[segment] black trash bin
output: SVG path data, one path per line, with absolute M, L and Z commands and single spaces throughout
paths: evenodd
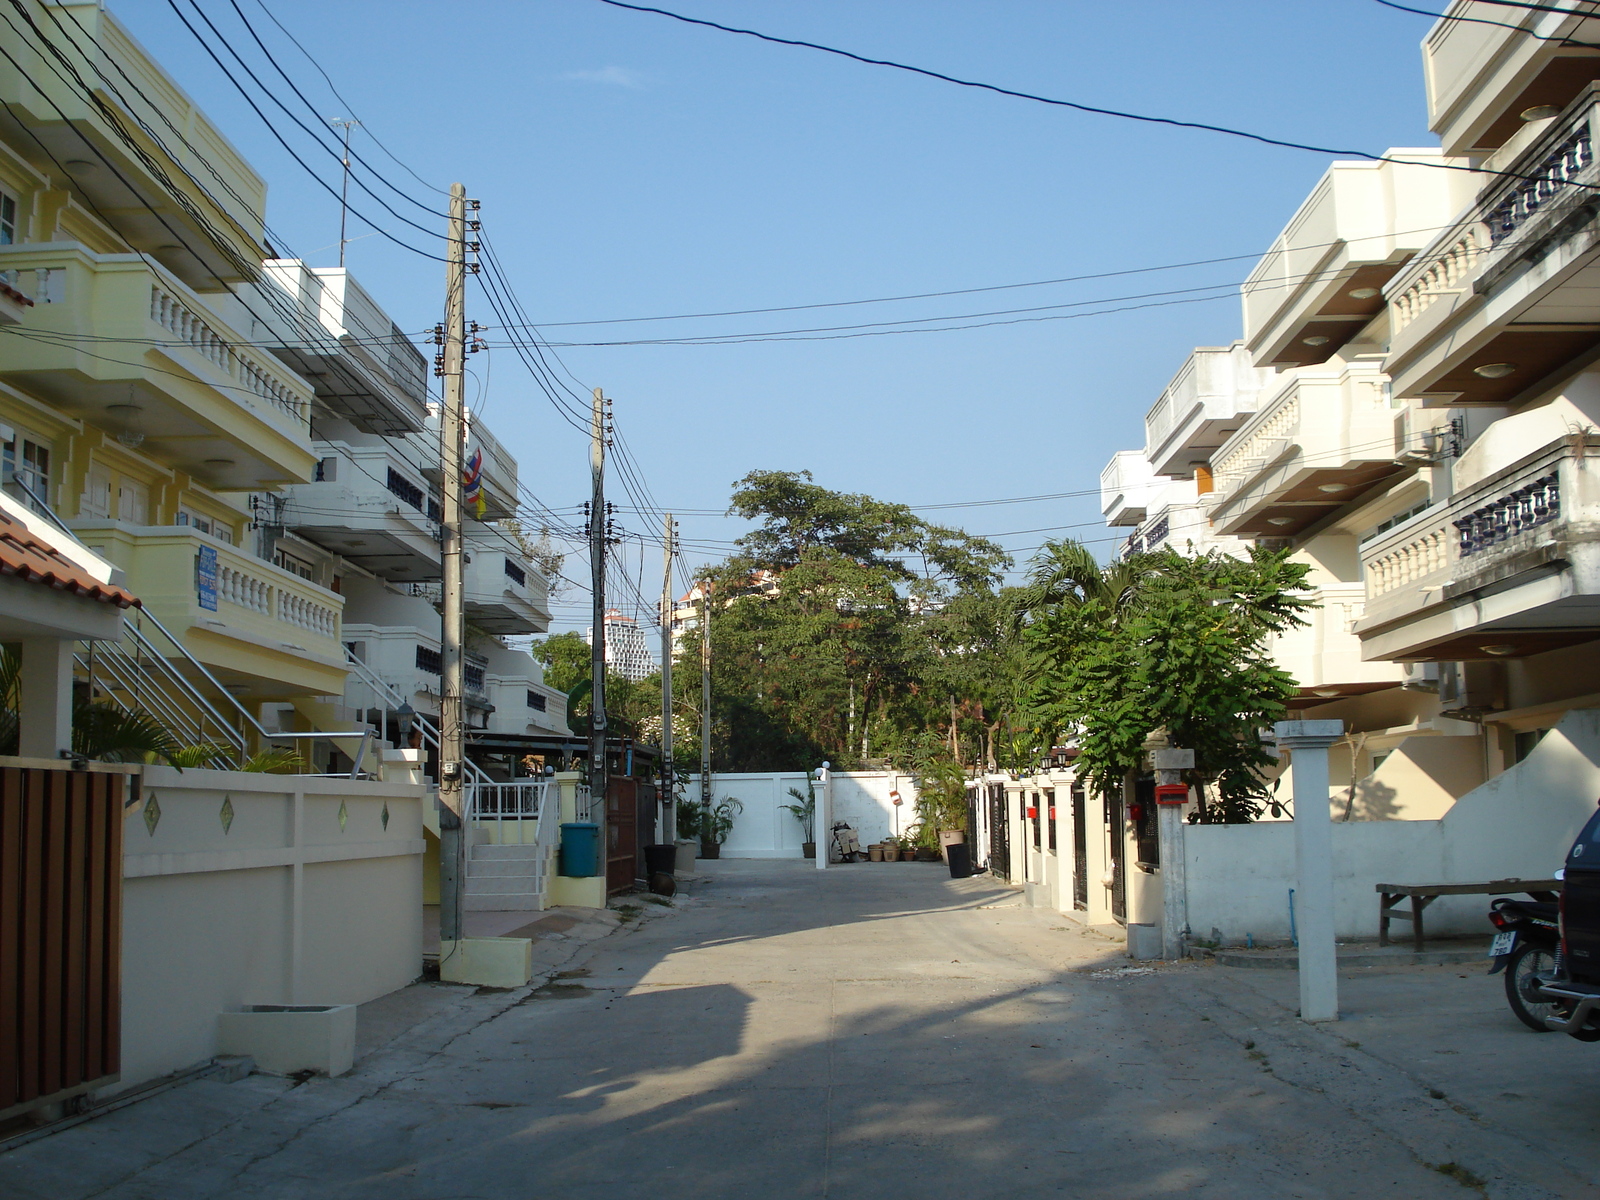
M 657 844 L 644 846 L 644 853 L 647 878 L 658 873 L 673 874 L 675 870 L 675 858 L 677 848 L 675 844 Z
M 972 873 L 971 854 L 969 844 L 963 843 L 950 843 L 946 848 L 947 859 L 951 878 L 962 879 L 971 877 Z

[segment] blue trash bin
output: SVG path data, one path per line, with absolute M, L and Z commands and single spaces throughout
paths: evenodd
M 602 874 L 600 854 L 600 826 L 593 822 L 563 822 L 560 827 L 559 874 L 568 877 L 593 877 Z

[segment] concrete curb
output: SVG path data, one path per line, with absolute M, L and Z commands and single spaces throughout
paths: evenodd
M 1458 949 L 1414 951 L 1389 949 L 1338 953 L 1337 962 L 1339 968 L 1420 965 L 1447 965 L 1486 961 L 1484 946 Z M 1209 955 L 1221 966 L 1246 969 L 1298 970 L 1297 956 L 1293 950 L 1264 952 L 1217 950 Z

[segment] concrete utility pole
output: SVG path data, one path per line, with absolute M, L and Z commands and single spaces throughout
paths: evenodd
M 1279 747 L 1292 750 L 1293 821 L 1295 832 L 1298 880 L 1293 902 L 1297 928 L 1301 1019 L 1310 1023 L 1338 1020 L 1337 969 L 1333 899 L 1330 804 L 1329 799 L 1329 747 L 1343 736 L 1343 720 L 1282 721 L 1274 725 Z
M 700 782 L 700 792 L 702 808 L 709 808 L 712 794 L 711 779 L 711 734 L 712 728 L 711 701 L 712 697 L 710 667 L 711 663 L 710 608 L 710 581 L 701 580 L 700 612 L 702 667 Z
M 446 305 L 443 338 L 443 405 L 440 425 L 442 581 L 442 600 L 439 800 L 441 807 L 441 941 L 454 942 L 463 938 L 462 905 L 465 842 L 463 821 L 466 816 L 464 784 L 465 734 L 463 695 L 463 587 L 461 474 L 464 456 L 464 365 L 465 343 L 466 202 L 464 186 L 458 182 L 451 187 L 447 244 Z
M 590 535 L 592 610 L 591 662 L 592 680 L 589 750 L 589 778 L 591 802 L 602 813 L 606 811 L 607 772 L 606 753 L 607 720 L 605 706 L 606 642 L 606 570 L 608 517 L 604 495 L 604 479 L 607 403 L 600 388 L 593 389 L 591 444 L 592 489 Z
M 1187 950 L 1185 943 L 1188 926 L 1183 806 L 1187 799 L 1188 788 L 1181 783 L 1181 771 L 1195 767 L 1194 750 L 1160 746 L 1154 750 L 1157 785 L 1156 796 L 1158 815 L 1159 854 L 1163 889 L 1163 958 L 1170 961 L 1182 958 Z
M 661 796 L 663 819 L 666 825 L 661 841 L 670 845 L 676 841 L 675 771 L 673 766 L 672 687 L 672 570 L 674 558 L 676 523 L 668 512 L 664 518 L 664 542 L 663 581 L 661 604 L 661 680 L 662 692 L 661 715 L 662 722 L 661 745 Z

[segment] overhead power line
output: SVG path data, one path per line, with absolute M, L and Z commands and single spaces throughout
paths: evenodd
M 1534 40 L 1557 43 L 1565 47 L 1600 49 L 1600 43 L 1579 41 L 1561 36 L 1550 36 L 1538 34 L 1523 26 L 1479 17 L 1456 16 L 1397 3 L 1392 0 L 1374 0 L 1379 4 L 1390 9 L 1429 17 L 1435 20 L 1448 22 L 1454 24 L 1465 23 L 1485 25 L 1517 31 Z
M 1479 169 L 1466 164 L 1400 159 L 1356 149 L 1342 149 L 1292 141 L 1227 126 L 1131 112 L 1039 95 L 983 82 L 964 79 L 933 70 L 891 60 L 873 58 L 807 40 L 784 38 L 686 15 L 656 7 L 628 3 L 623 0 L 599 0 L 603 4 L 630 11 L 659 15 L 687 24 L 754 38 L 774 44 L 814 50 L 865 64 L 899 70 L 959 86 L 1078 111 L 1143 123 L 1211 132 L 1273 146 L 1336 156 L 1350 156 L 1368 161 L 1422 166 L 1428 168 L 1479 173 Z M 1503 171 L 1480 172 L 1499 177 L 1533 180 L 1541 178 Z M 1600 185 L 1580 185 L 1592 190 L 1600 190 Z M 1550 8 L 1545 11 L 1566 12 L 1571 10 Z M 1485 0 L 1508 4 L 1511 0 Z M 1520 5 L 1515 7 L 1540 7 L 1544 6 Z

